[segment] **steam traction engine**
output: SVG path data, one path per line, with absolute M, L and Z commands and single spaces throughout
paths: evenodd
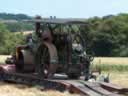
M 52 78 L 55 72 L 56 73 L 64 73 L 70 78 L 74 79 L 78 78 L 77 79 L 82 75 L 84 74 L 85 78 L 85 80 L 88 80 L 89 78 L 89 69 L 90 63 L 93 59 L 92 57 L 86 54 L 85 43 L 85 42 L 81 34 L 81 26 L 85 26 L 86 24 L 84 20 L 80 19 L 47 19 L 45 18 L 41 19 L 41 17 L 37 17 L 35 20 L 29 21 L 31 22 L 35 22 L 35 32 L 34 32 L 28 36 L 27 41 L 28 41 L 26 45 L 22 45 L 17 47 L 16 49 L 16 53 L 15 57 L 14 62 L 16 66 L 16 71 L 19 72 L 32 72 L 38 74 L 39 77 L 40 75 L 40 78 Z

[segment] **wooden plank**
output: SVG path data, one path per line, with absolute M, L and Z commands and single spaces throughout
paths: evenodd
M 85 86 L 84 85 L 84 84 L 79 83 L 81 82 L 76 82 L 79 80 L 66 80 L 68 81 L 63 81 L 68 83 L 71 84 L 69 89 L 71 93 L 71 91 L 72 91 L 76 92 L 80 94 L 83 94 L 87 96 L 100 96 L 102 95 L 98 93 Z
M 109 83 L 101 82 L 99 82 L 100 85 L 107 90 L 111 91 L 115 91 L 119 93 L 128 93 L 128 88 L 123 88 L 119 86 Z
M 95 82 L 83 82 L 85 86 L 100 94 L 104 96 L 121 96 L 115 93 L 112 93 L 112 92 L 105 89 L 101 87 L 99 83 Z

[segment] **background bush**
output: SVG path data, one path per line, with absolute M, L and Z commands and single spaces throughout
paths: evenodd
M 6 25 L 0 23 L 0 54 L 6 54 L 4 55 L 10 54 L 14 52 L 15 52 L 16 45 L 23 44 L 24 44 L 25 38 L 25 37 L 22 33 L 16 34 L 13 33 L 8 31 L 6 27 Z

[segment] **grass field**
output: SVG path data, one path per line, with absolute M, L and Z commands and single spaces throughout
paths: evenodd
M 110 79 L 111 83 L 116 84 L 123 87 L 128 87 L 128 81 L 127 83 L 128 79 L 128 59 L 127 57 L 123 58 L 125 57 L 121 58 L 123 57 L 114 57 L 116 58 L 112 57 L 96 57 L 92 63 L 92 67 L 95 68 L 99 68 L 103 71 L 103 75 L 104 73 L 107 74 L 109 73 L 110 75 Z
M 110 74 L 110 82 L 117 85 L 128 88 L 128 71 L 126 72 L 121 72 L 117 71 L 115 72 L 111 71 L 109 72 Z M 107 71 L 106 73 L 108 73 Z
M 114 84 L 116 84 L 123 87 L 128 87 L 128 81 L 127 83 L 128 79 L 128 58 L 105 58 L 97 57 L 99 58 L 95 58 L 93 62 L 93 67 L 101 68 L 102 71 L 103 69 L 103 74 L 108 74 L 109 72 L 110 76 L 110 82 Z M 57 91 L 48 91 L 42 92 L 36 87 L 29 87 L 24 85 L 10 84 L 1 82 L 0 85 L 0 96 L 74 96 L 76 95 L 72 95 L 67 92 L 61 93 Z M 0 63 L 3 64 L 5 59 L 10 56 L 6 56 L 2 55 L 0 57 Z
M 126 58 L 116 57 L 117 58 L 111 57 L 98 57 L 94 58 L 94 61 L 92 63 L 92 67 L 95 68 L 99 68 L 103 70 L 104 71 L 118 71 L 123 72 L 128 71 L 128 58 L 124 57 Z
M 109 64 L 109 65 L 113 64 L 117 65 L 118 64 L 128 65 L 128 57 L 95 57 L 93 61 L 94 64 Z
M 0 85 L 0 96 L 79 96 L 77 95 L 72 94 L 74 95 L 72 95 L 67 92 L 62 93 L 57 91 L 51 91 L 53 90 L 49 91 L 45 91 L 43 92 L 38 89 L 39 88 L 33 87 L 29 87 L 24 85 L 16 84 L 10 84 L 1 82 Z

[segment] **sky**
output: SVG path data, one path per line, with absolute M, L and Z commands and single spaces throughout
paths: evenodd
M 128 13 L 128 0 L 1 0 L 0 3 L 0 12 L 13 13 L 17 14 L 20 13 L 26 14 L 31 16 L 40 15 L 43 17 L 46 17 L 55 16 L 59 18 L 88 18 L 92 17 L 97 16 L 101 17 L 107 15 L 115 15 L 121 13 Z

